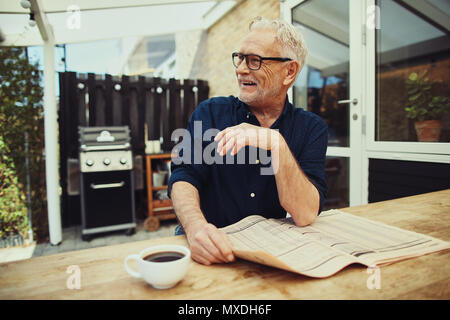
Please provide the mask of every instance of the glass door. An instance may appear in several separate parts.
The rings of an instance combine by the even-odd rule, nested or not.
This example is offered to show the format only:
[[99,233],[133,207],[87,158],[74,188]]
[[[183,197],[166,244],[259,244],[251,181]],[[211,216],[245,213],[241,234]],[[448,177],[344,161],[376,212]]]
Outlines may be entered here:
[[368,4],[376,8],[379,14],[378,28],[367,29],[368,84],[375,89],[369,92],[368,114],[373,114],[368,124],[367,148],[373,157],[384,152],[383,157],[401,159],[449,162],[450,148],[450,100],[449,96],[450,78],[450,2],[446,0],[403,1],[395,0],[368,0]]
[[290,21],[298,28],[305,39],[308,50],[308,59],[292,89],[291,98],[295,106],[306,109],[319,115],[327,122],[329,129],[329,138],[326,167],[328,179],[328,194],[324,209],[338,208],[366,203],[367,199],[363,190],[363,181],[367,178],[363,172],[362,150],[364,149],[362,135],[363,124],[362,99],[361,94],[363,82],[363,75],[362,71],[363,63],[363,23],[362,19],[364,11],[363,1],[343,0],[300,0],[296,1],[286,1],[282,7],[282,16],[285,20]]

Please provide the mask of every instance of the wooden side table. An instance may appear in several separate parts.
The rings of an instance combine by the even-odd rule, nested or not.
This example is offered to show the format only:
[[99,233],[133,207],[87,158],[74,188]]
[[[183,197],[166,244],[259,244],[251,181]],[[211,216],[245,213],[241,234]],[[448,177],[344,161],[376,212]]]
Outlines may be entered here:
[[148,216],[144,223],[146,230],[150,231],[154,231],[158,229],[160,224],[160,220],[165,220],[172,219],[176,218],[173,208],[172,203],[170,199],[165,199],[161,200],[153,198],[153,192],[160,190],[164,190],[168,188],[167,184],[160,186],[153,186],[153,182],[152,175],[154,172],[152,169],[152,162],[170,160],[171,158],[171,153],[163,153],[159,154],[146,154],[146,169],[147,190]]

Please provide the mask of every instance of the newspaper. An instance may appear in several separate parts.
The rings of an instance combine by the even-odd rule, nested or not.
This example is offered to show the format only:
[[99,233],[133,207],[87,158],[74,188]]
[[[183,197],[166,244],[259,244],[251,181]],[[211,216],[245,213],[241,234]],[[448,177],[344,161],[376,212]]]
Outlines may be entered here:
[[237,257],[312,277],[321,278],[331,276],[351,264],[357,263],[370,267],[402,260],[450,248],[450,243],[425,235],[405,230],[336,210],[330,210],[321,213],[314,223],[305,227],[297,227],[291,218],[277,219],[269,219],[256,215],[249,216],[232,225],[222,228],[231,241],[234,253]]

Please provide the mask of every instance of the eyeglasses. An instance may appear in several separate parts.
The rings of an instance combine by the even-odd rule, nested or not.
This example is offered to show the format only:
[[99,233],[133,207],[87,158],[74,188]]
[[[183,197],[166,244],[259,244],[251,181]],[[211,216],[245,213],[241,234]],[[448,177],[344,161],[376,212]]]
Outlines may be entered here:
[[273,57],[262,57],[258,55],[254,54],[243,54],[238,52],[234,52],[233,54],[232,52],[232,58],[233,64],[237,69],[241,63],[245,59],[247,66],[250,70],[259,70],[261,66],[263,60],[267,60],[283,62],[289,61],[293,60],[291,58]]

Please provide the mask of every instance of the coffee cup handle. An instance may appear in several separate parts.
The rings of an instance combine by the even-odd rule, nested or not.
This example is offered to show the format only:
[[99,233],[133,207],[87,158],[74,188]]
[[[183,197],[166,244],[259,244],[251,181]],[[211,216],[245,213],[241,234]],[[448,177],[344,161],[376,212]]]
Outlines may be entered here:
[[134,254],[126,257],[124,261],[124,265],[127,272],[132,276],[136,278],[141,278],[141,275],[137,272],[131,269],[128,265],[128,261],[132,259],[137,260],[137,262],[140,258],[140,256],[136,254]]

